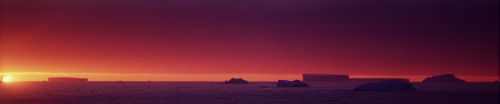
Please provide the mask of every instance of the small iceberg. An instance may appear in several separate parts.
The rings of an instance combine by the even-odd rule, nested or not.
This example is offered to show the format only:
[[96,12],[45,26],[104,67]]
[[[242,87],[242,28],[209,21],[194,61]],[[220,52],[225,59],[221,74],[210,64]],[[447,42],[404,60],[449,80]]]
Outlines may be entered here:
[[248,81],[245,80],[241,78],[231,78],[228,82],[226,79],[225,84],[248,84]]
[[309,87],[309,86],[308,84],[298,80],[291,81],[285,80],[278,80],[277,87]]

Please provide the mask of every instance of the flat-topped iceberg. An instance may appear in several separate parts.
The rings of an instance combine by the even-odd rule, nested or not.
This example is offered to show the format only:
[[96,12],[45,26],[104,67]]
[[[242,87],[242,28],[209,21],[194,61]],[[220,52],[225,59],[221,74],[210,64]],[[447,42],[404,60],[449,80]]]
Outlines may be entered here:
[[89,80],[86,78],[81,78],[65,77],[50,77],[49,79],[48,77],[48,82],[86,82]]
[[464,83],[467,81],[457,78],[457,76],[456,78],[454,74],[442,74],[444,75],[440,75],[429,77],[428,77],[421,82],[427,83],[430,82],[453,82]]

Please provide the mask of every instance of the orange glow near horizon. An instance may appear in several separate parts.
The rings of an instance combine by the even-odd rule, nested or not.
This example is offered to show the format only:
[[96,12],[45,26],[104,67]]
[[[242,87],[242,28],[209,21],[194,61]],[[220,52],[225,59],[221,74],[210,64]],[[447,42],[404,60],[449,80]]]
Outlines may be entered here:
[[314,0],[314,2],[301,2],[269,1],[270,5],[246,5],[258,3],[254,1],[237,1],[233,0],[201,3],[182,0],[156,0],[144,2],[128,1],[89,0],[78,2],[71,0],[50,1],[46,0],[20,1],[0,2],[0,72],[2,76],[13,76],[7,80],[22,81],[43,81],[50,77],[82,77],[94,81],[224,81],[236,76],[252,81],[269,81],[302,79],[301,73],[332,74],[347,74],[354,78],[407,78],[411,81],[420,81],[430,76],[449,73],[470,82],[498,80],[498,51],[499,43],[498,12],[496,3],[488,3],[494,0],[486,0],[484,4],[473,3],[465,8],[450,7],[447,3],[410,5],[405,2],[390,2],[396,4],[401,3],[407,7],[395,10],[392,6],[385,8],[386,3],[378,2],[360,4],[334,0]]
[[9,82],[13,81],[12,78],[12,76],[8,75],[6,77],[5,75],[2,79],[3,82]]

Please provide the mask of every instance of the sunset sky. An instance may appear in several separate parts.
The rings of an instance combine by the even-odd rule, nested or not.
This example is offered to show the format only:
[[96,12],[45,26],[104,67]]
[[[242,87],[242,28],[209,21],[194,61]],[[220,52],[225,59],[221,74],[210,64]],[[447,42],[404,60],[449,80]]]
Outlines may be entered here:
[[2,0],[0,11],[0,23],[2,59],[0,71],[5,75],[12,76],[13,80],[46,80],[46,77],[55,76],[86,77],[94,81],[121,80],[190,81],[214,81],[228,79],[232,77],[243,77],[249,80],[262,81],[272,81],[280,79],[301,79],[300,73],[348,74],[354,77],[400,77],[409,78],[413,81],[419,81],[426,77],[439,74],[452,73],[469,81],[492,81],[498,79],[499,9],[498,0],[455,0],[451,1],[435,0]]

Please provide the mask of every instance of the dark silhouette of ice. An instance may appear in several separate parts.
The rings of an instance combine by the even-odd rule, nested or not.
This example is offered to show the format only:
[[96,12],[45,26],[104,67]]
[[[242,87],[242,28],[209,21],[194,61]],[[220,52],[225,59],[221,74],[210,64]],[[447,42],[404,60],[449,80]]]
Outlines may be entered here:
[[349,75],[339,74],[303,74],[303,81],[306,82],[339,82],[343,81],[358,82],[366,83],[375,82],[380,82],[390,80],[396,80],[404,82],[409,82],[409,79],[403,78],[350,78]]
[[89,80],[86,78],[80,78],[64,77],[49,77],[48,80],[48,82],[86,82]]
[[278,80],[277,87],[309,87],[309,86],[308,84],[298,80],[291,81],[285,80]]
[[248,84],[248,81],[245,80],[241,78],[232,78],[228,81],[225,81],[225,84]]
[[386,81],[373,83],[370,83],[362,85],[359,86],[354,89],[354,91],[415,91],[414,87],[409,83],[407,82],[403,82],[395,80],[390,80]]
[[354,82],[367,82],[365,83],[374,82],[380,82],[392,80],[395,80],[403,82],[409,82],[409,79],[401,78],[350,78],[349,81]]
[[348,81],[349,79],[349,75],[337,74],[303,74],[303,81],[306,82],[326,82],[331,81],[329,82],[336,81]]
[[429,77],[423,80],[422,82],[426,83],[431,82],[456,82],[463,83],[467,82],[463,80],[456,77],[455,76],[454,74],[442,74],[444,75],[440,75]]

